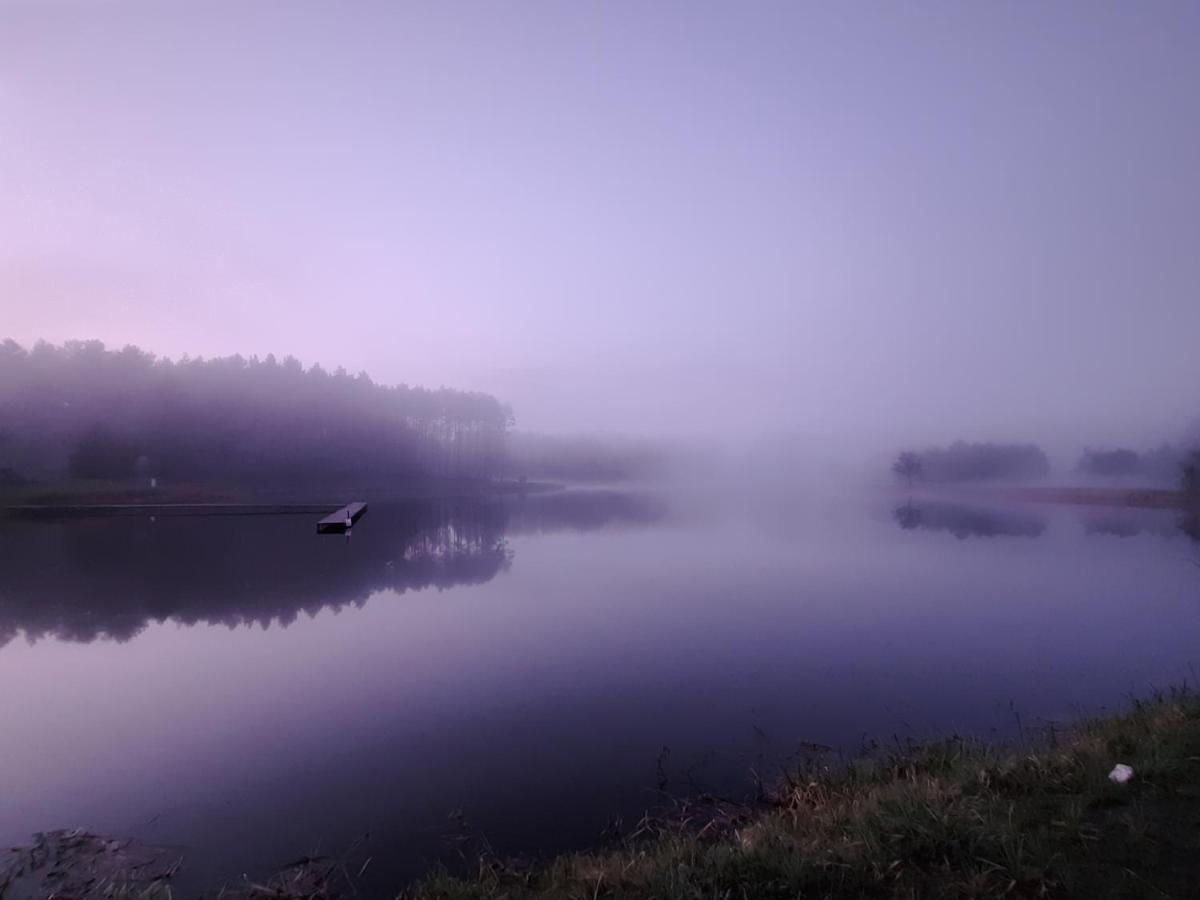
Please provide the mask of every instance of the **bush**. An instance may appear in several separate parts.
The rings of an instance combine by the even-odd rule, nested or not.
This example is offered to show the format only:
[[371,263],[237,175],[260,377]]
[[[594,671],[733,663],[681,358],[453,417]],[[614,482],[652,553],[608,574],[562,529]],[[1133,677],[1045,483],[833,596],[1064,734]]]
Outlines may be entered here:
[[125,478],[132,475],[138,455],[136,444],[115,435],[103,425],[95,425],[81,437],[69,458],[70,471],[73,477],[103,479]]
[[944,483],[995,480],[1014,480],[1043,478],[1049,473],[1049,461],[1044,452],[1034,444],[1017,444],[967,443],[960,441],[944,448],[931,448],[920,453],[920,470],[925,481]]
[[1126,477],[1142,474],[1144,469],[1142,457],[1136,452],[1128,449],[1098,450],[1086,448],[1078,461],[1077,470],[1084,474],[1101,477]]
[[1196,450],[1187,456],[1182,466],[1182,488],[1184,492],[1194,499],[1200,499],[1200,450]]

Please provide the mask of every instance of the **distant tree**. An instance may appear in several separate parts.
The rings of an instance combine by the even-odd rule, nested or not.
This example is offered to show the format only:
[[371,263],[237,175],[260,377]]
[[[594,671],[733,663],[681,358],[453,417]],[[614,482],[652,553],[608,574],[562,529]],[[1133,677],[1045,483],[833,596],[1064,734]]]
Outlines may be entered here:
[[927,449],[919,454],[922,480],[933,483],[953,483],[1006,480],[1031,480],[1045,477],[1049,472],[1049,462],[1043,450],[1032,444],[967,443],[959,441],[947,447]]
[[1138,453],[1130,449],[1096,450],[1086,447],[1077,464],[1077,470],[1084,474],[1101,477],[1128,477],[1142,474],[1144,469],[1143,459]]
[[26,483],[26,479],[22,478],[12,467],[5,464],[4,455],[4,445],[11,440],[11,432],[0,426],[0,486],[6,486],[17,485]]
[[1182,473],[1181,488],[1192,502],[1200,501],[1200,449],[1189,454],[1182,465]]
[[910,451],[904,451],[899,454],[892,465],[892,471],[898,478],[903,479],[910,488],[922,472],[923,467],[921,459],[917,453]]
[[123,478],[132,474],[138,454],[134,444],[113,434],[107,427],[98,424],[94,426],[79,440],[69,458],[70,471],[75,478]]
[[902,529],[909,530],[919,528],[922,520],[921,509],[913,504],[911,498],[906,504],[896,507],[893,511],[893,516]]
[[1165,485],[1174,484],[1177,480],[1186,454],[1183,448],[1169,443],[1163,443],[1157,448],[1146,451],[1141,454],[1142,474],[1151,481]]
[[1089,447],[1084,450],[1076,464],[1076,471],[1084,475],[1095,478],[1135,478],[1151,484],[1174,487],[1178,484],[1182,467],[1188,457],[1187,444],[1162,443],[1158,446],[1140,452],[1124,448],[1098,450]]

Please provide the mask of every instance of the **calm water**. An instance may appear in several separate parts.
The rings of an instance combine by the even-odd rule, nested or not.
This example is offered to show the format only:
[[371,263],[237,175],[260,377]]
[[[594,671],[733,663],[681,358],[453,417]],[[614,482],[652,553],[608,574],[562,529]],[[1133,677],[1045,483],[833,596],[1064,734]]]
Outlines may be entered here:
[[1200,549],[1168,514],[1039,507],[982,508],[874,497],[725,504],[616,492],[571,492],[500,501],[374,505],[351,539],[315,536],[313,516],[8,523],[0,531],[0,843],[23,843],[36,830],[79,826],[183,849],[185,891],[271,870],[314,850],[341,852],[365,835],[366,891],[390,889],[447,853],[455,833],[483,833],[500,852],[529,853],[593,842],[614,816],[630,821],[657,802],[656,790],[749,793],[751,768],[768,775],[806,741],[854,750],[867,737],[922,736],[953,731],[1006,735],[1040,720],[1064,721],[1189,676],[1200,655]]

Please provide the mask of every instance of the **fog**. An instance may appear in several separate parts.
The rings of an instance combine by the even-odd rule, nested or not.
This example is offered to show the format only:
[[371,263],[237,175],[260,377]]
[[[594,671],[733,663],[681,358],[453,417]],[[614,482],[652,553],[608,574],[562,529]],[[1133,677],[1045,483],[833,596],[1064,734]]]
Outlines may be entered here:
[[295,355],[307,366],[368,372],[375,382],[482,391],[512,405],[518,429],[564,434],[593,433],[746,441],[778,434],[829,459],[962,440],[1035,442],[1068,465],[1085,445],[1145,448],[1176,439],[1199,412],[1200,206],[1200,7],[1168,3],[948,4],[482,3],[141,3],[0,2],[0,330],[23,345],[88,338],[176,357]]

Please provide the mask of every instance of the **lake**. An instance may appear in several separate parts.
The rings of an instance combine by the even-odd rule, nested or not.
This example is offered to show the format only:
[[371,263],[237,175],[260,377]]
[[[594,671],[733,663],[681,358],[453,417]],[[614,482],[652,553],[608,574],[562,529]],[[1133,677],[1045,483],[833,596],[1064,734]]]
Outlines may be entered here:
[[964,733],[1003,738],[1121,704],[1131,695],[1191,678],[1200,645],[1200,549],[1170,513],[1038,506],[992,507],[884,494],[736,499],[607,490],[572,490],[528,497],[373,504],[350,538],[316,535],[312,515],[0,521],[0,843],[25,844],[33,831],[78,827],[178,848],[185,857],[177,895],[272,871],[306,854],[354,852],[364,862],[363,893],[384,896],[430,865],[487,840],[498,852],[525,855],[596,843],[605,829],[628,828],[665,797],[709,791],[738,799],[814,744],[853,752],[867,742]]

